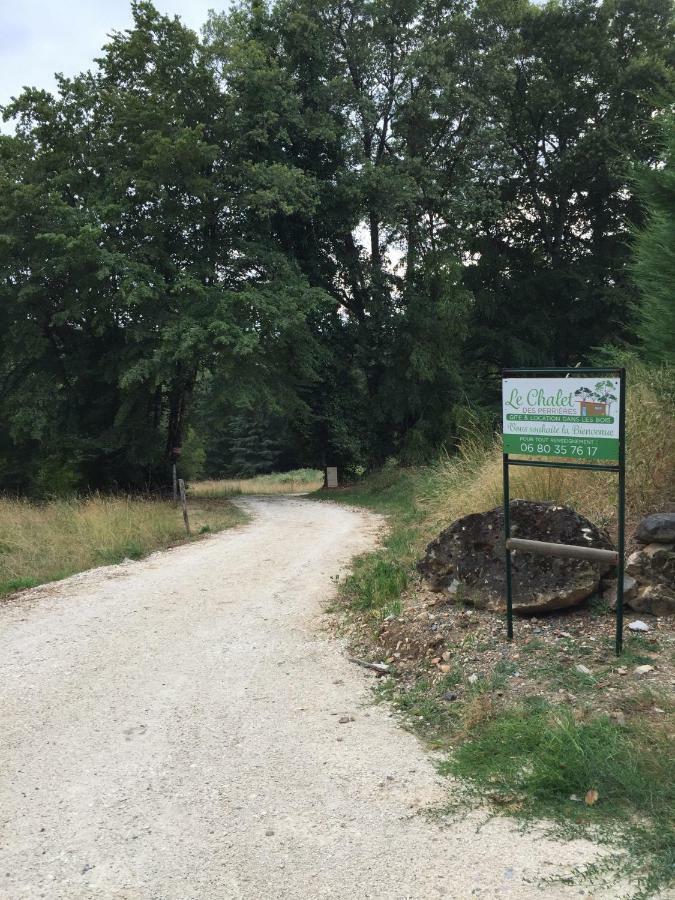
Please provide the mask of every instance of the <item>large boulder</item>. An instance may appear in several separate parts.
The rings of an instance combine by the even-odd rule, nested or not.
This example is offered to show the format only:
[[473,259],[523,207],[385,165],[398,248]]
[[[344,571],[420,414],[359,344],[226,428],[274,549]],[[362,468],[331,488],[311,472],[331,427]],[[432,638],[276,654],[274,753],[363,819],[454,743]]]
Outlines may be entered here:
[[642,544],[661,543],[667,544],[675,541],[675,512],[661,513],[649,515],[641,521],[636,532],[635,539]]
[[[505,576],[503,507],[498,507],[487,512],[469,515],[457,520],[428,545],[425,556],[418,564],[418,569],[428,581],[433,590],[447,592],[449,599],[457,598],[478,607],[499,611],[505,610],[506,583]],[[519,551],[512,551],[513,610],[520,614],[534,614],[575,606],[597,591],[601,577],[611,569],[609,565],[585,560],[547,557]],[[608,535],[570,507],[551,503],[515,500],[510,504],[512,537],[606,549],[614,549]]]

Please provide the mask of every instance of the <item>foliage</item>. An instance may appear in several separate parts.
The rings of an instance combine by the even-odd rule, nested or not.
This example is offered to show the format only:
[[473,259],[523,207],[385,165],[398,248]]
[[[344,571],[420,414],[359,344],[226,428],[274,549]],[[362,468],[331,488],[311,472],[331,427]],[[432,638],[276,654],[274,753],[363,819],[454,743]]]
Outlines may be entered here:
[[[29,89],[5,111],[17,119],[17,137],[3,138],[0,177],[3,189],[0,253],[3,339],[3,419],[9,427],[2,437],[8,459],[3,483],[15,489],[45,490],[53,466],[67,473],[71,486],[163,483],[169,478],[169,461],[183,444],[191,398],[201,371],[212,369],[231,384],[234,372],[241,392],[252,382],[259,391],[278,381],[281,370],[307,378],[312,365],[306,316],[322,299],[273,246],[257,247],[246,240],[246,223],[256,185],[233,187],[230,159],[223,155],[231,137],[216,74],[196,36],[176,20],[163,17],[147,2],[133,3],[134,29],[110,38],[96,72],[61,80],[57,97]],[[267,199],[293,210],[296,188],[283,185]]]
[[646,356],[650,361],[675,367],[675,303],[673,297],[673,286],[675,282],[675,116],[671,116],[664,121],[665,159],[661,168],[642,170],[638,177],[638,190],[647,210],[647,219],[644,229],[637,234],[634,273],[635,279],[642,296],[639,330]]
[[[201,38],[144,0],[137,0],[130,31],[112,34],[93,70],[58,82],[55,94],[28,88],[4,110],[16,133],[0,137],[0,486],[41,495],[95,487],[165,485],[180,450],[186,476],[203,468],[208,476],[333,464],[346,471],[371,470],[393,457],[406,464],[429,461],[441,446],[455,447],[467,402],[492,410],[500,365],[583,362],[598,344],[636,341],[635,290],[628,276],[629,234],[644,217],[629,175],[641,166],[654,212],[637,250],[644,261],[665,214],[668,170],[654,170],[661,157],[657,114],[673,100],[673,21],[671,0],[558,0],[543,5],[525,0],[426,0],[329,2],[325,0],[246,0],[228,13],[212,14]],[[636,268],[647,298],[657,295],[645,280],[645,261]]]

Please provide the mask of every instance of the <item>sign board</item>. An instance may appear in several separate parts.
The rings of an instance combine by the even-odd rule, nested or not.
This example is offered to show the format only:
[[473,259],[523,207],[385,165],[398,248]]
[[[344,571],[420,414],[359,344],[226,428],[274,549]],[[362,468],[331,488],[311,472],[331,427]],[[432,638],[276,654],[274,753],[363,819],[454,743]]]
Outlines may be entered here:
[[560,378],[546,377],[505,377],[502,382],[503,428],[503,453],[536,456],[564,457],[581,460],[619,460],[621,383],[618,377],[599,377],[590,375]]
[[337,467],[330,467],[330,466],[326,468],[326,488],[338,488],[338,482]]
[[[620,655],[623,644],[623,606],[625,539],[625,492],[626,458],[625,433],[626,373],[624,368],[547,368],[543,369],[504,369],[502,373],[504,538],[506,589],[507,637],[513,639],[513,615],[512,552],[542,554],[546,556],[569,558],[609,557],[616,562],[616,653]],[[601,548],[553,543],[536,539],[537,535],[514,537],[511,530],[510,471],[511,466],[522,467],[560,468],[614,473],[618,474],[617,509],[618,539],[617,551],[609,553]],[[553,457],[549,460],[527,458],[513,459],[512,454],[527,457]]]

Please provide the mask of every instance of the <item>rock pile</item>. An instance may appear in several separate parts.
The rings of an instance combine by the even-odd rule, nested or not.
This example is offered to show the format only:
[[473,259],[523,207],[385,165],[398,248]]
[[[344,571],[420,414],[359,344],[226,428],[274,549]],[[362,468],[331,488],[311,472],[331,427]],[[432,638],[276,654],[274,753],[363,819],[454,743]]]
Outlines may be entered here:
[[675,513],[661,513],[646,517],[638,527],[635,538],[643,546],[628,558],[626,564],[627,577],[632,579],[635,587],[627,600],[628,605],[634,610],[659,616],[675,614]]

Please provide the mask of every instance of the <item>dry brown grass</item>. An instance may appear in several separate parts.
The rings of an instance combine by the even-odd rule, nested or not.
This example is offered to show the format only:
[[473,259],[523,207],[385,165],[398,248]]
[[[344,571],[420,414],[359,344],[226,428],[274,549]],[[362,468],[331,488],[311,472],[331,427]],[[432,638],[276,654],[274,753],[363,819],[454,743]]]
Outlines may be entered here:
[[285,473],[274,473],[246,479],[233,479],[207,480],[190,484],[190,492],[193,497],[217,497],[252,494],[286,494],[315,491],[321,488],[323,484],[323,472],[307,468]]
[[[77,572],[100,565],[116,563],[125,558],[139,558],[157,549],[169,546],[185,539],[181,511],[168,502],[124,497],[96,496],[90,498],[34,504],[24,500],[0,499],[0,595],[48,581],[56,580]],[[243,515],[225,501],[208,506],[191,504],[192,527],[194,532],[219,530],[242,520]]]
[[[627,398],[627,437],[626,518],[629,535],[640,519],[651,512],[670,508],[675,501],[675,409],[672,400],[672,374],[665,370],[647,371],[640,368],[632,372]],[[501,437],[489,443],[470,433],[462,443],[458,456],[444,456],[437,465],[426,500],[435,526],[451,522],[463,515],[492,508],[502,503],[502,466]],[[515,498],[546,500],[570,505],[599,525],[614,531],[616,525],[617,477],[609,473],[583,472],[562,469],[514,468],[510,472],[511,496]]]

